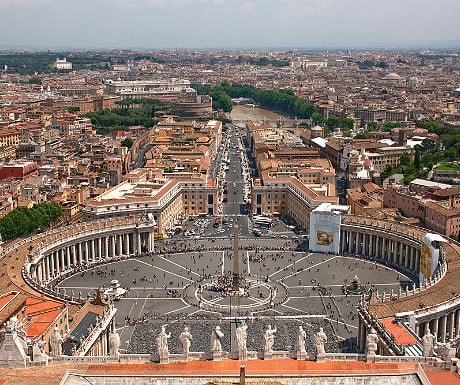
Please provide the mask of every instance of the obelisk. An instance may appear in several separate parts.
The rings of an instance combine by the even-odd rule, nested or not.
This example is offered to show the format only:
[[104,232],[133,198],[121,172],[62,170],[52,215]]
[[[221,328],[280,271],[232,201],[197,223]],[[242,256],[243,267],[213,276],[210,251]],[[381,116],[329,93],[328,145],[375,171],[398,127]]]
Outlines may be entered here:
[[239,292],[240,287],[239,264],[239,254],[238,237],[238,233],[239,229],[238,225],[235,225],[234,230],[235,230],[234,239],[233,263],[233,274],[232,291],[235,292]]

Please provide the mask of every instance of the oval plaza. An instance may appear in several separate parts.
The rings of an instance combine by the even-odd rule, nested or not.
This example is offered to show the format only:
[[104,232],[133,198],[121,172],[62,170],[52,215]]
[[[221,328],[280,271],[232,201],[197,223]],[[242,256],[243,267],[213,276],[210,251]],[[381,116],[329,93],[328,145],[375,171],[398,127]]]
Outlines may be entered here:
[[[324,204],[311,212],[309,252],[350,257],[360,261],[369,260],[395,270],[414,280],[414,285],[386,291],[375,289],[359,294],[359,326],[356,330],[358,353],[326,352],[320,357],[312,350],[303,359],[342,359],[371,360],[377,362],[436,362],[447,367],[455,366],[455,348],[447,344],[459,336],[460,308],[457,291],[458,281],[459,247],[457,243],[435,234],[428,233],[418,228],[377,220],[372,220],[346,214],[346,207]],[[7,322],[7,333],[5,337],[13,348],[7,352],[3,349],[1,357],[3,364],[15,354],[18,366],[33,365],[40,360],[48,361],[41,349],[24,349],[23,336],[18,325],[33,317],[21,319],[24,311],[7,320],[30,296],[41,302],[48,301],[54,305],[65,304],[65,319],[70,312],[76,320],[80,312],[96,316],[88,334],[80,336],[77,349],[66,353],[64,341],[58,353],[48,341],[42,341],[46,351],[52,355],[55,362],[75,362],[77,356],[82,363],[87,359],[108,362],[115,360],[139,360],[139,355],[119,352],[119,345],[110,341],[116,333],[114,329],[116,306],[103,300],[101,296],[91,299],[57,289],[56,282],[74,274],[83,272],[93,267],[122,261],[145,254],[158,258],[175,251],[158,248],[156,252],[153,237],[155,223],[152,218],[142,216],[97,221],[75,225],[15,242],[3,250],[2,287],[10,293],[2,298],[5,304],[1,311],[2,322]],[[424,345],[423,337],[430,332],[443,347],[442,354],[435,354]],[[55,333],[66,336],[73,326],[64,321],[48,332],[48,339]],[[202,359],[208,357],[206,351],[186,358],[181,353],[169,355],[169,360]],[[370,334],[378,336],[377,350],[371,352],[366,342]],[[295,347],[285,348],[277,356],[291,357]],[[264,358],[263,354],[251,354],[251,358]],[[397,336],[406,336],[399,342]],[[151,352],[152,359],[159,356]],[[199,281],[202,276],[189,281]],[[265,360],[271,357],[265,352]]]

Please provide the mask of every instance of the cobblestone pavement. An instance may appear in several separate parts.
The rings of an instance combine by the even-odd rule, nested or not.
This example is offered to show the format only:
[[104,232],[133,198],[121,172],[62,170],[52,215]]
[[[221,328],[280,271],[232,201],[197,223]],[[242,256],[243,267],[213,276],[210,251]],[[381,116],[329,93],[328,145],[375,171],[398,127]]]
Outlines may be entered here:
[[[241,303],[249,304],[246,308],[234,309],[230,315],[229,309],[200,308],[198,294],[189,288],[211,277],[232,272],[232,239],[202,239],[158,244],[155,254],[136,257],[99,266],[71,276],[59,284],[59,289],[75,296],[93,295],[98,287],[109,288],[111,280],[116,279],[128,291],[115,305],[117,309],[116,322],[121,338],[123,350],[133,353],[153,352],[155,348],[155,338],[161,325],[166,325],[167,331],[172,333],[170,347],[172,352],[179,352],[178,337],[185,324],[190,326],[194,341],[192,346],[195,351],[209,351],[211,330],[219,324],[226,335],[224,345],[229,346],[230,322],[221,317],[248,317],[248,346],[253,350],[260,350],[263,331],[268,323],[278,328],[275,348],[281,350],[293,349],[298,326],[303,324],[308,336],[307,343],[308,350],[313,348],[311,341],[314,332],[322,326],[329,335],[329,351],[353,351],[358,322],[355,309],[360,297],[343,293],[343,283],[349,284],[356,274],[363,284],[373,284],[378,291],[395,292],[411,283],[409,278],[390,268],[360,258],[329,255],[299,251],[299,241],[272,239],[241,239],[240,266],[242,275],[249,278],[256,276],[262,281],[266,281],[278,293],[283,292],[276,287],[285,287],[287,294],[282,298],[274,296],[274,306],[252,306],[268,295],[269,291],[255,288],[251,292],[251,298],[240,298]],[[228,305],[230,300],[214,292],[207,292],[202,295],[213,304]]]

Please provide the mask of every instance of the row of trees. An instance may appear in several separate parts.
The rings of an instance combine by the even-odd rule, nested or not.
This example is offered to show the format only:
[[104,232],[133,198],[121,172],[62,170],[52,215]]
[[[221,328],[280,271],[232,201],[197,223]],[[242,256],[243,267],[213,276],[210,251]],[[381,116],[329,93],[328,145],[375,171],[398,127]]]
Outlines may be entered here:
[[20,207],[16,208],[0,219],[0,233],[4,241],[5,241],[28,235],[40,229],[46,228],[53,222],[60,217],[62,211],[60,205],[55,202],[47,203],[35,204],[32,208]]
[[268,65],[275,67],[286,67],[290,65],[290,62],[287,58],[286,60],[282,59],[283,60],[269,58],[267,57],[261,57],[259,58],[250,58],[249,61],[250,64],[260,66],[270,66]]
[[158,122],[155,118],[158,111],[162,111],[168,108],[160,100],[144,98],[142,99],[133,99],[127,98],[115,103],[121,107],[110,109],[106,109],[99,111],[93,111],[86,114],[86,116],[90,118],[93,125],[101,131],[110,131],[116,129],[122,129],[131,126],[141,125],[149,128]]
[[224,81],[222,84],[217,86],[203,85],[199,84],[194,86],[199,94],[207,94],[213,97],[217,96],[216,106],[228,112],[231,111],[231,102],[230,98],[235,98],[242,97],[251,99],[265,108],[281,112],[285,114],[302,118],[310,118],[315,111],[314,105],[307,100],[296,96],[292,90],[287,90],[283,89],[277,90],[270,90],[257,88],[251,85],[235,83],[231,85]]
[[383,61],[376,63],[372,60],[369,59],[362,61],[356,61],[356,63],[361,70],[367,70],[372,68],[373,67],[378,67],[383,69],[387,69],[389,67],[387,63]]

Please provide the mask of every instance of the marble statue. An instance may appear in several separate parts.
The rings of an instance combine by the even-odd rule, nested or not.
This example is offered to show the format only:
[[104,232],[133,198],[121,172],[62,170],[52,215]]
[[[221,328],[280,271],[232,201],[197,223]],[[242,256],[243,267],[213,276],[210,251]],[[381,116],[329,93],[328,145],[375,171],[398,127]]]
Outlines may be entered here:
[[221,341],[225,334],[221,331],[220,326],[216,326],[216,327],[211,336],[211,349],[213,354],[223,353],[222,352],[222,346]]
[[268,325],[267,329],[265,330],[264,337],[264,352],[267,353],[271,353],[273,352],[273,348],[275,337],[276,331],[277,333],[277,328],[272,329],[271,325]]
[[244,321],[244,319],[236,330],[236,336],[238,347],[239,353],[244,355],[247,354],[247,345],[246,347],[247,341],[247,331],[248,327]]
[[192,339],[193,339],[188,327],[184,327],[184,331],[180,334],[179,338],[182,344],[182,353],[188,356],[190,349]]
[[167,334],[165,330],[165,326],[162,326],[159,334],[156,339],[159,357],[168,357],[169,355],[168,344],[168,340],[171,336],[171,333]]
[[325,353],[325,348],[324,346],[326,342],[327,344],[327,336],[324,332],[322,327],[320,327],[319,332],[317,332],[315,336],[315,340],[316,350],[318,355],[324,355]]
[[57,325],[56,325],[54,330],[49,339],[50,352],[52,356],[58,356],[62,355],[62,346],[63,340],[60,333]]
[[370,356],[376,354],[378,343],[378,337],[376,333],[375,329],[372,328],[366,339],[366,355]]
[[304,354],[306,353],[306,333],[302,326],[299,326],[299,330],[297,336],[297,352]]
[[109,335],[109,352],[111,357],[119,358],[119,355],[120,341],[120,337],[114,328],[114,330]]
[[426,357],[432,357],[433,355],[433,350],[436,343],[436,338],[431,332],[429,328],[430,327],[427,327],[424,335],[422,341],[423,339],[423,356]]

